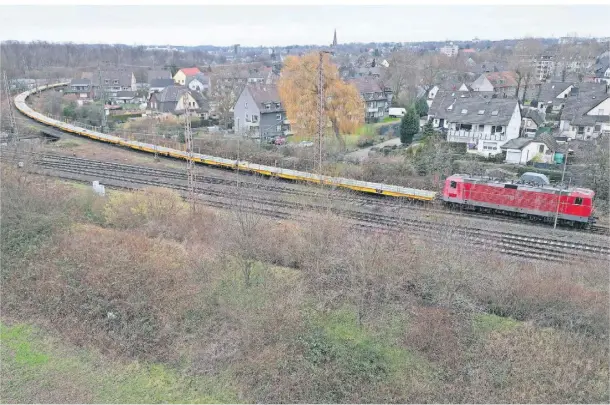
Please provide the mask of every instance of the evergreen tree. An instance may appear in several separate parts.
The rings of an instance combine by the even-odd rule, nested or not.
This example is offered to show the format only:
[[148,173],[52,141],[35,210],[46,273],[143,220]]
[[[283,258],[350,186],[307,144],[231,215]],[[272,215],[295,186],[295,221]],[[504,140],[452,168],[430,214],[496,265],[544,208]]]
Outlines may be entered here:
[[425,116],[428,114],[428,105],[426,101],[422,96],[421,98],[420,98],[416,101],[415,106],[416,110],[420,117]]
[[431,120],[430,120],[424,125],[423,130],[423,138],[426,139],[431,138],[435,133]]
[[408,109],[407,113],[403,116],[400,127],[400,138],[402,144],[408,144],[412,142],[413,136],[419,132],[419,117],[416,110],[414,106],[413,106]]

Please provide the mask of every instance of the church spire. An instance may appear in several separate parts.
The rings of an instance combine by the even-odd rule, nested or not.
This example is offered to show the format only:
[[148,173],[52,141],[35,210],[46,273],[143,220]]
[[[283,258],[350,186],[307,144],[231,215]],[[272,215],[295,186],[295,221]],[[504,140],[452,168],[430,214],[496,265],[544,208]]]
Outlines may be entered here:
[[337,46],[337,33],[335,28],[334,32],[334,36],[332,46],[335,47]]

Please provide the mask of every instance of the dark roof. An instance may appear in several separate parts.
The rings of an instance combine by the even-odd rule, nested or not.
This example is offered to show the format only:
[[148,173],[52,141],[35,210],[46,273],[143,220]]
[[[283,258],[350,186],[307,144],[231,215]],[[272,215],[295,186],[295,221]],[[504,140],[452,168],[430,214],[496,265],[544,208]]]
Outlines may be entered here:
[[361,77],[363,78],[356,78],[349,81],[349,83],[354,84],[360,93],[374,93],[383,92],[383,88],[377,80]]
[[521,150],[522,149],[534,140],[530,138],[516,138],[510,140],[501,146],[502,151],[503,150],[510,149],[517,149]]
[[190,93],[197,102],[200,111],[208,111],[210,110],[209,106],[209,102],[207,98],[205,97],[200,93],[196,91],[190,91]]
[[116,97],[121,98],[133,98],[135,97],[137,93],[133,91],[118,91]]
[[550,101],[552,102],[556,100],[557,96],[560,94],[573,84],[568,82],[551,82],[547,83],[542,83],[540,89],[539,96],[538,94],[537,100],[546,104]]
[[188,75],[186,81],[186,85],[190,84],[190,82],[196,79],[203,83],[204,84],[209,82],[209,77],[207,77],[203,74],[201,73],[198,74],[189,76]]
[[[258,86],[248,85],[246,88],[250,93],[255,102],[256,102],[261,113],[270,112],[275,112],[284,111],[278,91],[277,86],[273,85],[266,85]],[[270,108],[265,108],[265,104],[270,104],[271,104]],[[280,107],[277,107],[276,103],[280,103]]]
[[534,139],[534,141],[541,142],[543,142],[547,147],[553,151],[559,151],[560,147],[553,136],[549,133],[539,133]]
[[[114,84],[114,80],[118,80],[118,84],[122,87],[131,87],[131,82],[133,73],[131,71],[121,70],[109,70],[105,71],[101,71],[101,77],[103,81],[108,80],[110,86]],[[100,74],[97,72],[87,72],[83,74],[83,78],[89,78],[94,86],[99,86],[99,80]]]
[[[448,97],[436,97],[430,106],[429,115],[438,118],[442,118],[450,122],[470,124],[507,125],[519,103],[514,99],[492,98],[484,98],[475,92],[470,93],[462,92],[455,93],[450,93]],[[447,108],[453,105],[449,111]],[[465,113],[461,112],[465,109]]]
[[186,87],[178,85],[173,85],[165,88],[160,92],[156,96],[158,102],[177,102],[186,90],[187,91]]
[[164,88],[173,85],[174,83],[173,79],[165,79],[155,78],[157,79],[152,79],[150,82],[150,87],[159,88]]
[[538,126],[540,126],[544,121],[537,110],[535,109],[527,109],[524,114],[522,118],[529,118],[533,120],[536,124]]
[[152,85],[152,81],[158,79],[172,79],[171,71],[167,70],[148,70],[147,73],[147,82]]
[[87,79],[72,79],[70,83],[70,85],[81,86],[87,86],[91,85],[91,80]]
[[532,138],[518,138],[512,139],[507,142],[501,146],[501,150],[513,149],[517,149],[521,150],[528,145],[533,142],[544,143],[547,147],[553,151],[559,150],[559,146],[552,136],[548,134],[543,134]]
[[597,94],[591,95],[591,93],[579,93],[578,95],[569,98],[565,106],[561,116],[561,120],[565,120],[569,122],[573,125],[588,126],[592,126],[599,122],[608,122],[610,117],[606,116],[588,115],[586,114],[598,105],[610,97],[607,95],[601,95]]

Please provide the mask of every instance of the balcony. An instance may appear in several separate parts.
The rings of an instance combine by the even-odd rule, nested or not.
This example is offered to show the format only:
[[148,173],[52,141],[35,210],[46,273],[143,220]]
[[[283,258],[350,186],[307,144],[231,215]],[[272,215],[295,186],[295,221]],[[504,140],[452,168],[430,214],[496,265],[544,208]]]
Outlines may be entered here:
[[455,142],[466,143],[474,141],[478,141],[480,139],[492,141],[497,141],[501,142],[506,140],[506,134],[502,133],[489,133],[477,131],[455,130],[447,130],[447,142]]

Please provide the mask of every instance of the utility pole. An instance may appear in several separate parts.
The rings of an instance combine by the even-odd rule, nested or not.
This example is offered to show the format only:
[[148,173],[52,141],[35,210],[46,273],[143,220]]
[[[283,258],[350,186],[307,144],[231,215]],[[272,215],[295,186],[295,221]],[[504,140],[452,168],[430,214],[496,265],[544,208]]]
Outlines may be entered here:
[[564,158],[564,163],[561,180],[561,184],[557,204],[556,213],[554,221],[554,225],[553,229],[556,229],[560,207],[561,196],[562,194],[564,184],[564,180],[567,163],[569,148],[570,147],[566,146],[566,152]]
[[10,133],[9,142],[15,141],[18,136],[18,132],[15,117],[13,111],[13,101],[11,93],[9,84],[7,78],[5,70],[3,73],[3,80],[5,91],[7,97],[8,103],[8,116],[10,128]]
[[98,64],[98,76],[99,84],[100,98],[102,102],[102,110],[101,127],[101,131],[103,134],[107,126],[107,119],[105,105],[106,98],[105,95],[105,88],[102,83],[102,75],[101,68]]
[[195,211],[194,184],[194,176],[193,169],[194,171],[193,152],[193,141],[189,111],[189,100],[188,91],[185,91],[182,98],[185,111],[185,126],[184,131],[187,156],[187,176],[188,198],[191,208],[193,214]]

